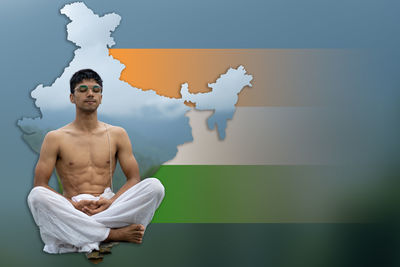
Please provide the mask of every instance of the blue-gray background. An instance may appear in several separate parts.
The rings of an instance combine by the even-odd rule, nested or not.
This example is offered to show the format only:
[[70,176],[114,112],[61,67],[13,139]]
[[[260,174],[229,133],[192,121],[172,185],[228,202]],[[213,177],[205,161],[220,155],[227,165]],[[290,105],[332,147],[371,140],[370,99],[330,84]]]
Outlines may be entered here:
[[[370,51],[371,60],[366,61],[366,75],[375,74],[374,84],[369,83],[368,99],[371,106],[375,105],[374,99],[379,99],[378,106],[384,109],[389,102],[391,115],[400,113],[398,107],[400,80],[399,1],[362,1],[348,0],[330,1],[318,0],[244,1],[212,0],[194,1],[185,0],[111,1],[89,0],[83,2],[97,14],[115,12],[122,16],[122,22],[113,35],[117,48],[320,48],[360,49]],[[2,191],[0,195],[1,229],[0,262],[2,266],[85,265],[90,264],[80,255],[49,256],[41,252],[42,245],[36,228],[28,211],[25,199],[32,185],[33,169],[38,157],[21,139],[22,133],[15,124],[21,117],[35,117],[41,114],[30,97],[30,91],[40,83],[49,86],[73,57],[74,45],[66,40],[66,26],[68,19],[59,13],[59,9],[71,1],[40,0],[1,0],[0,8],[1,59],[0,63],[1,83],[1,167]],[[399,248],[398,230],[385,225],[286,224],[242,224],[234,225],[192,224],[156,224],[151,226],[146,242],[143,246],[121,246],[113,250],[114,255],[101,264],[117,263],[122,266],[135,264],[176,266],[207,265],[296,266],[301,262],[309,266],[316,265],[378,266],[395,266],[400,263],[394,255]],[[394,179],[398,180],[397,153],[388,155],[388,161],[395,167],[389,175]],[[398,125],[386,125],[384,131],[398,132]],[[393,152],[400,144],[395,138],[392,142]]]

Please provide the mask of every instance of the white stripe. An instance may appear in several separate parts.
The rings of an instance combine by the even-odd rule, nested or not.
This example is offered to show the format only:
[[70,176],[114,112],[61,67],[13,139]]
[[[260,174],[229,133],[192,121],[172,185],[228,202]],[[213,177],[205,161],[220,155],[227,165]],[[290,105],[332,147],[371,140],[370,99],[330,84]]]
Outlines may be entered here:
[[209,111],[202,111],[192,110],[186,114],[190,120],[194,141],[178,146],[178,152],[175,158],[164,164],[169,165],[272,165],[276,164],[291,165],[325,164],[332,163],[333,157],[332,151],[333,145],[330,141],[329,129],[327,119],[322,117],[320,108],[304,107],[237,107],[232,120],[228,121],[226,132],[226,139],[222,141],[218,140],[217,131],[211,131],[207,128],[206,119],[213,113]]

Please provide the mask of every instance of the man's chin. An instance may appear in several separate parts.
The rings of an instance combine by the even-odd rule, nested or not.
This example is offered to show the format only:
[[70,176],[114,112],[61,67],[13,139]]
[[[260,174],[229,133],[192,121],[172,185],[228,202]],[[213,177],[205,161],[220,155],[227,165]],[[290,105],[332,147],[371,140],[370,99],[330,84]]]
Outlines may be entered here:
[[94,107],[83,107],[79,109],[82,111],[88,113],[92,113],[96,111],[98,107],[98,106]]

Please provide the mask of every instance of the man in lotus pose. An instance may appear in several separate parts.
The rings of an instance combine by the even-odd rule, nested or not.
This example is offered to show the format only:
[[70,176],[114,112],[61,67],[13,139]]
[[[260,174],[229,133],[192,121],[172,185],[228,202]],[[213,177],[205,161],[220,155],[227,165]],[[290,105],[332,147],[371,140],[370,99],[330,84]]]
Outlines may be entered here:
[[[44,251],[50,253],[81,252],[89,252],[95,249],[99,249],[99,243],[103,241],[123,241],[137,243],[141,243],[146,228],[164,197],[164,186],[155,178],[148,178],[141,181],[137,163],[133,155],[130,141],[125,129],[97,121],[97,109],[101,103],[102,97],[102,80],[94,70],[86,69],[75,72],[70,81],[70,100],[76,107],[76,117],[73,122],[59,129],[49,132],[45,137],[42,145],[39,159],[35,171],[34,186],[28,197],[28,204],[36,223],[39,227],[42,240],[45,244]],[[114,194],[110,188],[112,184],[112,175],[115,169],[117,159],[127,179],[121,189]],[[63,196],[47,185],[55,166],[63,187]]]

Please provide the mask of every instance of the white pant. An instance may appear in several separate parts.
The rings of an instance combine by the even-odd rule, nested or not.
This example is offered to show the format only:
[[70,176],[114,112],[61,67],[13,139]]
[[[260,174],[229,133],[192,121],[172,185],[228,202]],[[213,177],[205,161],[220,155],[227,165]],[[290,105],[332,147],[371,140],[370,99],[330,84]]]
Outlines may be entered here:
[[[147,178],[130,188],[122,194],[105,210],[92,216],[90,216],[78,210],[64,197],[44,187],[40,186],[34,187],[31,191],[28,197],[28,205],[32,213],[34,219],[40,230],[40,234],[42,239],[45,244],[44,251],[48,253],[89,252],[95,249],[99,249],[99,243],[107,238],[111,228],[118,228],[133,224],[141,224],[146,227],[150,222],[156,210],[160,204],[164,196],[164,187],[157,178]],[[87,194],[81,194],[72,198],[73,201],[79,201],[85,199],[90,199],[95,200],[100,198]],[[101,196],[109,199],[114,195],[108,187]]]

